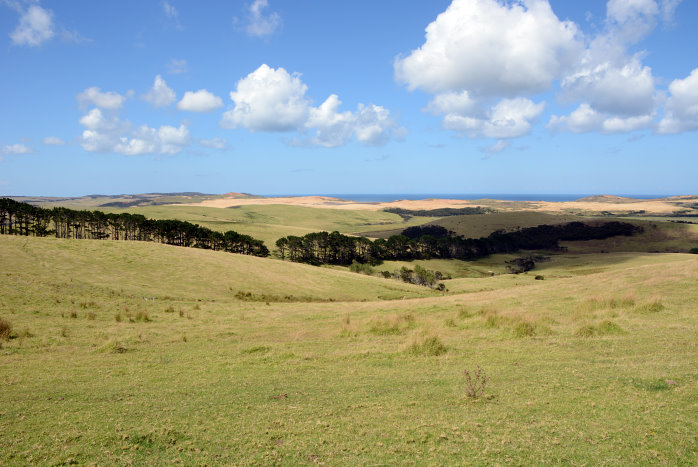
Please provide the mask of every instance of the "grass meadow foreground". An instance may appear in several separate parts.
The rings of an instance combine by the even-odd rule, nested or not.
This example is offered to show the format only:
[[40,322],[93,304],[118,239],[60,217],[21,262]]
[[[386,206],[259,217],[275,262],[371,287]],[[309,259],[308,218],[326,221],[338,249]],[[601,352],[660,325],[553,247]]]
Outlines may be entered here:
[[[0,465],[47,464],[147,465],[152,464],[542,464],[698,464],[698,256],[686,254],[577,253],[544,264],[532,274],[480,277],[473,271],[490,268],[486,261],[469,269],[441,264],[456,274],[445,294],[387,279],[267,259],[144,243],[1,236],[0,249]],[[465,370],[473,379],[478,367],[486,378],[484,390],[469,398]]]

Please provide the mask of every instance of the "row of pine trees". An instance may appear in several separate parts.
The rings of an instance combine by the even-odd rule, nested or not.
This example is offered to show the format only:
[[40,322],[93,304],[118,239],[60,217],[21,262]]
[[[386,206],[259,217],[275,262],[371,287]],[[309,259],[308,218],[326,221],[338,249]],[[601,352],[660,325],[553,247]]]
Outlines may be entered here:
[[269,256],[269,251],[262,241],[233,231],[219,232],[186,221],[149,219],[142,215],[126,213],[106,213],[98,211],[77,210],[61,207],[47,209],[3,197],[0,201],[0,234],[81,239],[147,241],[179,246],[217,250],[264,257]]

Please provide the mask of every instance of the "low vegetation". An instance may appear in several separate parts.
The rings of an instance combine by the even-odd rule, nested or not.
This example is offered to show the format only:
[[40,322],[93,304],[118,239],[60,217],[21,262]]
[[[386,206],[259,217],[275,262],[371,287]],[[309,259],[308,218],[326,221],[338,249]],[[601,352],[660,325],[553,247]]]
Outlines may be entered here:
[[[503,274],[515,254],[499,254],[473,262],[440,259],[388,262],[380,269],[451,273],[447,293],[372,275],[351,273],[346,266],[315,267],[286,261],[145,242],[115,242],[0,235],[0,314],[0,465],[162,465],[301,464],[354,465],[417,464],[580,464],[693,465],[697,464],[695,402],[698,397],[695,336],[698,331],[698,263],[688,254],[550,253],[551,259],[536,266],[546,280],[536,281],[533,274]],[[634,242],[636,237],[617,236],[615,242]]]

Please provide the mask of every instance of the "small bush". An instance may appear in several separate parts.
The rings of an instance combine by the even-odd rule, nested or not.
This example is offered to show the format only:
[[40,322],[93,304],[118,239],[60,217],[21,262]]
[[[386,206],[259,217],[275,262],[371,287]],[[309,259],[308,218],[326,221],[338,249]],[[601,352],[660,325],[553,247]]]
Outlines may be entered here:
[[543,280],[546,278],[542,275],[536,275],[535,278],[535,280]]
[[464,372],[466,380],[465,387],[465,392],[467,396],[473,399],[477,398],[483,394],[486,387],[487,382],[487,378],[483,370],[478,366],[474,373],[472,375],[467,368]]
[[151,320],[148,313],[144,311],[138,311],[135,316],[135,321],[148,322],[152,321]]
[[174,313],[175,311],[174,307],[173,306],[169,306],[163,311],[166,313]]
[[437,356],[441,355],[447,352],[447,348],[437,336],[422,336],[413,339],[407,350],[410,353],[414,355]]
[[578,328],[575,332],[575,336],[580,337],[586,337],[584,338],[593,337],[596,333],[596,329],[594,326],[590,325],[585,325]]
[[459,309],[457,317],[460,319],[466,319],[471,317],[475,314],[466,307],[461,305]]
[[646,312],[655,313],[664,310],[664,306],[659,298],[655,298],[655,299],[648,303],[642,304],[637,306],[634,310],[641,312]]
[[392,273],[391,273],[388,271],[382,271],[381,273],[382,277],[388,279],[392,277]]
[[694,247],[689,250],[689,253],[694,254],[698,254],[698,247]]
[[349,267],[349,270],[353,272],[368,275],[372,275],[374,272],[373,268],[368,264],[366,264],[358,263],[355,259]]
[[78,317],[77,312],[75,311],[71,311],[70,314],[70,318],[73,318],[74,319]]
[[513,329],[513,333],[515,337],[523,338],[524,337],[531,337],[535,335],[535,330],[534,326],[530,323],[524,321],[516,324]]
[[12,331],[12,324],[7,320],[3,318],[0,318],[0,340],[5,340],[9,339]]
[[623,332],[621,328],[614,322],[610,320],[604,320],[596,328],[599,334],[605,335],[612,334],[619,334]]

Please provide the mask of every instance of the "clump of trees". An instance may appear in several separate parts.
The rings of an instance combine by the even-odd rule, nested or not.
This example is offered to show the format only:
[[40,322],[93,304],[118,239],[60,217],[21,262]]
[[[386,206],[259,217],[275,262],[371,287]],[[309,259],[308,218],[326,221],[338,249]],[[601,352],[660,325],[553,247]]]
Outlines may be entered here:
[[219,232],[184,221],[176,220],[161,220],[149,219],[142,215],[126,213],[106,213],[99,211],[76,210],[60,207],[46,209],[3,197],[0,201],[0,234],[81,239],[114,240],[128,240],[147,241],[179,246],[217,250],[263,257],[269,256],[269,251],[262,241],[233,231]]
[[335,231],[331,233],[325,232],[311,233],[302,237],[292,236],[280,238],[276,243],[280,258],[292,261],[318,265],[323,264],[349,265],[353,262],[364,264],[376,265],[385,260],[406,260],[440,258],[447,259],[473,260],[497,253],[511,253],[521,250],[541,250],[560,249],[559,242],[564,241],[603,239],[618,235],[629,236],[643,229],[628,223],[612,221],[601,224],[587,224],[578,222],[556,225],[541,225],[512,232],[495,232],[488,236],[476,239],[457,236],[442,227],[437,226],[411,227],[404,230],[402,234],[372,241],[364,237],[347,236]]
[[[445,285],[439,281],[443,279],[450,279],[450,276],[446,277],[439,271],[435,271],[429,270],[419,265],[415,265],[414,271],[404,266],[399,270],[394,271],[392,275],[393,278],[405,282],[437,289],[441,291],[445,291]],[[387,271],[383,271],[383,276],[387,278],[391,276]]]

